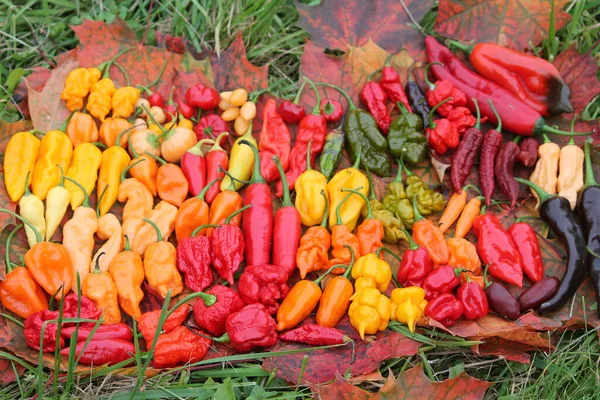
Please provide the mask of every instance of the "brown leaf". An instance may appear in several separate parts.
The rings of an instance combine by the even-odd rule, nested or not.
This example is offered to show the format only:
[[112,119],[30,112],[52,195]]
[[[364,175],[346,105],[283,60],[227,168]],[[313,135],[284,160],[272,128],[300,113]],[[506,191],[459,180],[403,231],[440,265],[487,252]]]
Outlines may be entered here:
[[517,0],[439,0],[439,10],[434,27],[437,32],[444,36],[459,40],[479,42],[491,42],[499,44],[521,51],[530,49],[532,45],[538,45],[548,33],[551,2],[554,1],[555,7],[555,26],[558,31],[570,18],[569,14],[561,10],[570,1],[566,0],[541,0],[537,1]]
[[439,399],[450,400],[454,399],[469,400],[474,400],[483,398],[487,389],[491,386],[491,383],[485,382],[474,378],[463,372],[454,378],[439,382],[431,382],[425,375],[423,371],[423,367],[421,364],[404,372],[396,378],[396,384],[391,391],[380,392],[382,399],[398,399],[402,398],[409,399],[417,398],[422,400],[429,399]]
[[523,364],[530,364],[530,355],[525,352],[537,350],[537,347],[522,343],[510,341],[499,338],[495,338],[493,339],[488,339],[485,343],[477,345],[473,347],[473,352],[478,355],[483,356],[500,356],[510,361],[514,361]]
[[[347,51],[353,48],[365,46],[372,40],[382,48],[391,53],[397,52],[404,48],[414,57],[419,57],[423,49],[424,43],[422,34],[411,25],[412,21],[399,0],[360,1],[328,0],[312,6],[296,3],[300,17],[298,24],[310,34],[313,44],[319,47]],[[433,4],[433,0],[403,0],[414,20],[420,21]]]
[[[554,64],[571,91],[571,104],[575,113],[580,113],[594,96],[600,93],[600,82],[597,77],[598,67],[597,60],[589,52],[584,54],[578,52],[575,45],[572,46],[559,54],[554,60]],[[566,118],[571,119],[573,114],[565,115]]]
[[314,393],[321,399],[351,400],[364,400],[373,398],[373,394],[361,389],[344,379],[344,377],[339,372],[335,372],[335,379],[331,384],[319,386],[314,389]]
[[[16,379],[15,370],[19,375],[23,373],[26,368],[17,363],[11,364],[11,361],[0,357],[0,385],[7,385],[17,380]],[[15,369],[12,368],[14,364]]]

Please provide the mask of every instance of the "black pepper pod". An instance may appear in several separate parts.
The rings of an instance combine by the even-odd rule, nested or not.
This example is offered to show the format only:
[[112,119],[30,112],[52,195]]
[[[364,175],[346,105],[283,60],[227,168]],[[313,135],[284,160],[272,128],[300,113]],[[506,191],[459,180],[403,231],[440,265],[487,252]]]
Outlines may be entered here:
[[514,166],[517,156],[520,151],[519,147],[515,141],[509,141],[504,143],[500,148],[496,157],[494,170],[496,179],[500,188],[510,201],[510,206],[513,207],[516,205],[518,199],[519,189],[518,183],[514,177]]
[[414,65],[409,68],[408,74],[408,81],[405,88],[405,92],[412,108],[412,112],[420,116],[422,120],[424,126],[429,126],[429,118],[430,108],[427,100],[423,92],[417,82],[414,81],[412,74],[412,69]]
[[462,141],[461,141],[452,158],[451,165],[451,181],[454,191],[459,194],[462,192],[462,188],[472,168],[475,158],[477,155],[483,139],[483,135],[480,129],[480,112],[477,100],[473,98],[477,113],[477,118],[475,126],[468,129],[463,136]]
[[560,280],[555,277],[545,277],[533,285],[519,296],[518,300],[520,308],[523,312],[532,309],[534,309],[553,296],[560,284]]
[[587,271],[587,254],[585,240],[582,227],[578,223],[574,214],[571,209],[570,202],[564,197],[549,194],[536,184],[527,180],[515,178],[520,183],[526,184],[536,192],[541,202],[539,213],[542,220],[550,225],[551,229],[566,247],[568,257],[566,271],[557,291],[550,299],[541,304],[539,310],[542,314],[558,310],[574,295],[584,278]]
[[498,282],[490,282],[487,277],[489,265],[485,268],[484,275],[484,283],[485,291],[489,306],[493,311],[507,319],[515,320],[519,318],[521,314],[519,303],[510,291],[502,284]]
[[[596,292],[597,303],[600,304],[600,260],[597,256],[600,252],[600,188],[594,176],[590,154],[591,148],[591,139],[587,139],[585,145],[585,169],[586,179],[584,187],[579,197],[577,205],[577,211],[581,218],[584,231],[588,250],[587,259],[589,272]],[[597,312],[600,317],[600,307]]]

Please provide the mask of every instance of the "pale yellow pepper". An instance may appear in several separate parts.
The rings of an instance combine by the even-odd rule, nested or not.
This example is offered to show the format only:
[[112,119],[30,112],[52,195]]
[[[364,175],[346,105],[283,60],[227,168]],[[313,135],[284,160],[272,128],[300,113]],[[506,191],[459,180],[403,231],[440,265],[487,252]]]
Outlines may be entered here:
[[[538,152],[539,157],[534,170],[530,177],[530,180],[538,185],[548,193],[553,194],[557,193],[558,174],[560,151],[560,147],[556,144],[552,142],[545,136],[544,137],[545,142],[539,147]],[[540,202],[536,193],[531,189],[532,194],[537,199],[536,210],[539,206]]]
[[584,185],[584,151],[574,143],[573,137],[571,140],[566,146],[562,147],[560,151],[558,185],[557,183],[558,194],[563,197],[567,198],[571,204],[571,208],[574,209],[577,203],[577,195]]

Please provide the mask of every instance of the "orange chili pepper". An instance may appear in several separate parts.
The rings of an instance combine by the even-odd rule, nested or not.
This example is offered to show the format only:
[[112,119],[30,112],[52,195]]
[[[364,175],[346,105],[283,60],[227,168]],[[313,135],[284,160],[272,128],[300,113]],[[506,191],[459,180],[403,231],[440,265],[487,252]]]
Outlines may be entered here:
[[117,289],[118,299],[119,304],[125,313],[137,320],[141,317],[142,313],[139,305],[144,296],[141,286],[144,281],[144,268],[141,256],[137,253],[130,250],[129,241],[126,236],[126,243],[123,252],[119,253],[112,262],[109,267],[109,272],[114,282]]
[[[360,246],[360,254],[365,255],[371,253],[375,253],[379,248],[383,247],[384,227],[382,221],[374,218],[371,203],[363,193],[352,189],[342,189],[342,192],[350,192],[360,196],[364,199],[367,206],[367,213],[366,217],[358,228],[356,236],[357,236]],[[380,258],[383,259],[383,254],[380,254]]]
[[[165,201],[161,201],[156,205],[154,209],[146,213],[146,218],[153,221],[159,228],[164,240],[168,240],[169,237],[175,229],[175,222],[178,208]],[[137,232],[135,238],[132,242],[131,249],[135,252],[141,255],[145,252],[148,246],[156,241],[156,233],[153,227],[144,222]]]
[[[331,236],[333,249],[332,254],[333,258],[329,261],[328,266],[339,264],[348,265],[352,258],[352,251],[353,251],[355,257],[361,257],[360,244],[358,238],[350,231],[347,225],[343,223],[340,212],[341,207],[347,199],[354,195],[354,193],[350,193],[336,206],[336,212],[337,224],[333,226]],[[333,271],[334,274],[339,274],[344,272],[343,268],[338,268]],[[350,251],[345,245],[351,246],[352,250]]]
[[[223,224],[224,222],[229,216],[242,207],[243,200],[240,194],[234,190],[233,181],[229,190],[222,191],[216,196],[211,205],[209,213],[209,224],[218,225]],[[242,214],[238,214],[231,219],[229,225],[238,226],[240,225]],[[214,228],[208,228],[206,231],[206,236],[209,236]]]
[[464,187],[461,193],[453,193],[446,206],[438,222],[438,226],[442,233],[446,232],[458,218],[461,212],[464,208],[466,204],[467,196],[467,191]]
[[153,243],[147,247],[144,253],[144,270],[146,278],[150,287],[158,292],[164,300],[170,291],[172,296],[180,294],[183,290],[183,285],[182,278],[177,268],[176,259],[176,250],[174,245],[166,241],[164,241],[159,227],[149,219],[142,220],[152,226],[155,230],[157,242]]
[[302,237],[296,254],[296,263],[300,273],[300,277],[304,279],[308,273],[326,268],[329,259],[328,253],[331,243],[331,237],[327,229],[329,214],[328,215],[329,203],[328,197],[324,190],[320,190],[320,194],[325,198],[325,210],[322,221],[320,225],[310,227]]
[[156,179],[157,191],[160,198],[178,207],[180,207],[186,198],[189,190],[189,184],[183,172],[180,167],[174,164],[168,163],[164,160],[149,153],[145,153],[152,157],[162,165],[158,169]]
[[[192,233],[197,227],[208,224],[209,216],[209,206],[204,199],[207,192],[217,181],[221,180],[221,178],[217,178],[204,187],[198,195],[184,201],[178,211],[175,226],[176,237],[178,242],[187,237],[190,237]],[[202,229],[196,234],[201,236],[205,235],[208,229]]]
[[[481,262],[478,255],[476,246],[467,240],[462,238],[452,238],[446,240],[450,256],[448,261],[448,265],[470,271],[471,278],[481,275]],[[461,275],[461,279],[465,282],[467,273],[463,272]]]
[[[108,271],[110,264],[117,254],[121,252],[123,248],[122,226],[118,218],[113,213],[107,213],[98,219],[97,224],[98,228],[96,233],[99,238],[106,241],[100,248],[92,259],[89,267],[91,273],[97,268],[104,272]],[[101,261],[98,260],[100,255],[104,255]]]
[[76,146],[82,143],[97,142],[99,134],[96,124],[91,115],[77,111],[75,111],[69,121],[66,128],[66,132],[74,146]]
[[152,210],[154,203],[154,198],[148,189],[140,182],[135,178],[123,179],[125,175],[122,175],[118,191],[118,198],[119,202],[124,203],[122,218],[123,222],[133,218],[144,218],[146,212]]
[[98,263],[101,257],[105,254],[100,252],[96,258],[95,268],[86,277],[82,283],[82,295],[93,301],[96,306],[104,311],[103,319],[105,324],[113,324],[121,322],[121,312],[119,306],[117,288],[109,271],[101,271]]
[[412,228],[412,236],[415,243],[426,249],[432,261],[437,265],[442,265],[447,264],[450,255],[448,249],[444,236],[440,229],[434,225],[432,221],[425,219],[419,212],[416,205],[416,199],[413,199],[413,210],[415,218]]
[[475,219],[480,213],[481,201],[484,197],[479,196],[473,198],[467,203],[462,212],[457,222],[455,230],[454,237],[459,238],[464,238],[470,231],[473,225]]
[[[322,326],[331,327],[335,327],[341,319],[347,313],[350,303],[350,299],[354,293],[354,288],[349,278],[351,270],[354,265],[354,253],[350,265],[346,269],[345,273],[341,276],[337,276],[328,281],[321,297],[316,317],[317,324]],[[352,251],[350,246],[348,249]]]
[[129,146],[130,152],[134,158],[131,161],[129,165],[130,169],[129,170],[130,175],[146,186],[153,196],[157,196],[156,179],[158,168],[156,161],[153,157],[147,154],[139,155],[133,147]]
[[122,134],[134,126],[129,121],[124,118],[116,117],[109,117],[104,120],[101,125],[99,131],[99,137],[100,141],[110,147],[116,145],[118,139],[119,141],[119,146],[126,148],[128,139]]

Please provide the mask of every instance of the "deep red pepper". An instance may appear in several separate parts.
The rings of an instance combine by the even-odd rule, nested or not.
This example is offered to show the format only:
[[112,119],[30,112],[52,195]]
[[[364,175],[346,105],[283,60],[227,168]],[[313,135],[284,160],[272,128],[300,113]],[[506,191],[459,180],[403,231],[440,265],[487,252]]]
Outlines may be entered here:
[[[92,365],[96,366],[109,365],[119,363],[129,359],[135,354],[135,347],[132,342],[120,339],[93,339],[86,345],[85,341],[77,344],[75,352],[76,359],[83,365]],[[65,347],[61,352],[61,356],[68,357],[70,349]]]
[[196,145],[187,150],[183,155],[180,162],[181,168],[188,182],[189,192],[192,196],[197,196],[202,190],[206,184],[207,181],[206,160],[205,156],[202,150],[202,146],[208,143],[213,143],[215,142],[207,138],[199,141]]
[[282,205],[275,213],[273,233],[273,263],[283,269],[289,276],[293,273],[296,267],[296,255],[298,248],[302,231],[301,220],[300,213],[291,202],[289,189],[284,170],[276,155],[273,159],[279,171],[283,187],[283,194]]
[[451,166],[451,181],[453,189],[455,192],[460,194],[467,178],[470,173],[479,149],[483,139],[483,135],[480,129],[480,116],[479,109],[476,101],[475,103],[477,110],[477,118],[475,126],[467,130],[463,137],[463,138],[452,157]]
[[285,332],[280,335],[279,338],[286,341],[296,342],[308,344],[314,346],[322,346],[340,344],[350,342],[352,339],[346,335],[340,330],[335,328],[322,326],[315,324],[307,324]]
[[287,100],[283,100],[279,105],[279,112],[284,121],[289,124],[297,124],[306,116],[306,112],[304,107],[298,104],[302,92],[306,84],[306,80],[301,86],[296,95],[293,101]]
[[452,97],[443,100],[430,110],[429,118],[430,124],[425,130],[425,134],[428,140],[429,146],[433,148],[438,154],[445,154],[448,149],[456,148],[459,144],[460,136],[456,128],[448,119],[444,118],[433,120],[433,113],[448,102],[452,101]]
[[533,283],[540,281],[544,275],[544,267],[536,232],[528,223],[518,222],[510,226],[508,230],[508,233],[512,238],[517,250],[521,256],[523,271],[530,281],[535,282]]
[[538,150],[540,145],[537,139],[533,137],[528,137],[523,140],[520,144],[520,150],[517,156],[517,160],[523,165],[527,167],[531,167],[535,165],[538,157]]
[[269,347],[275,345],[278,339],[275,320],[267,313],[265,307],[261,304],[251,304],[228,316],[226,322],[226,328],[229,345],[236,350],[242,352],[248,352],[257,347]]
[[413,112],[402,85],[399,74],[391,64],[392,53],[387,57],[381,72],[380,83],[387,95],[390,102],[397,105],[397,102],[401,102],[405,106],[409,113]]
[[560,280],[555,277],[545,277],[537,282],[519,296],[518,300],[521,312],[536,308],[546,301],[553,297],[560,284]]
[[[142,316],[138,322],[138,328],[147,344],[151,344],[156,333],[161,316],[162,310],[160,309],[143,313]],[[161,333],[169,333],[177,327],[183,325],[189,314],[189,305],[184,304],[171,311],[163,324]],[[202,300],[210,304],[216,302],[216,297],[203,294]]]
[[475,218],[473,225],[473,231],[477,237],[477,248],[479,256],[484,264],[489,265],[489,271],[493,276],[506,282],[512,284],[522,287],[523,277],[522,260],[513,240],[509,234],[501,224],[497,217],[489,214],[482,214]]
[[461,135],[467,131],[468,129],[476,124],[476,119],[468,108],[464,107],[455,107],[448,114],[447,118],[455,127],[458,133]]
[[[327,133],[327,122],[324,116],[320,112],[320,96],[315,86],[309,80],[309,84],[312,86],[316,96],[316,104],[311,113],[307,115],[301,120],[296,133],[295,143],[290,153],[290,163],[289,168],[286,173],[286,176],[290,190],[294,189],[296,179],[306,170],[307,162],[308,145],[311,141],[311,158],[310,162],[314,167],[314,162],[317,156],[323,149]],[[283,195],[282,184],[280,180],[276,186],[276,194],[279,198]]]
[[391,117],[387,108],[387,103],[388,97],[381,84],[373,81],[368,81],[363,87],[359,96],[361,101],[366,107],[369,112],[375,119],[378,127],[384,135],[387,135],[391,122]]
[[261,174],[268,183],[277,180],[279,176],[276,165],[272,160],[273,156],[278,156],[285,172],[289,167],[289,162],[291,143],[291,135],[288,128],[277,109],[277,105],[274,99],[270,99],[264,104],[262,129],[259,138],[259,143],[261,170]]
[[154,356],[152,364],[155,368],[171,368],[180,365],[197,362],[202,360],[212,345],[212,340],[205,335],[192,330],[186,326],[178,326],[170,332],[161,334],[159,337],[154,350]]
[[511,208],[515,206],[517,202],[519,193],[519,185],[514,176],[514,166],[519,150],[518,144],[513,141],[503,143],[496,157],[494,171],[495,177],[502,192],[509,198]]
[[[75,293],[71,293],[64,298],[63,307],[63,318],[78,318],[91,319],[98,320],[103,313],[103,309],[97,308],[94,302],[85,296],[79,296]],[[81,327],[91,327],[95,326],[95,323],[89,322],[85,322],[78,325]],[[62,327],[74,326],[76,323],[64,323]],[[78,306],[79,298],[81,304]]]
[[462,316],[464,310],[463,305],[452,293],[446,293],[440,295],[433,300],[429,301],[424,311],[424,315],[431,318],[447,327],[454,325],[458,319]]
[[[133,337],[131,328],[126,323],[117,323],[115,324],[103,324],[98,326],[95,331],[93,336],[93,340],[112,339],[118,339],[127,341],[131,341]],[[77,335],[76,342],[85,342],[95,328],[92,327],[80,327],[77,330]],[[61,336],[66,339],[71,339],[75,333],[76,328],[73,326],[69,327],[63,327],[61,330]]]
[[247,304],[261,303],[266,307],[266,311],[272,315],[276,313],[280,303],[289,292],[289,288],[287,284],[288,274],[279,267],[274,265],[265,264],[263,265],[250,265],[245,268],[239,279],[237,288],[240,296]]
[[464,107],[467,103],[467,101],[465,93],[455,87],[453,83],[447,80],[439,80],[434,83],[431,82],[428,77],[428,70],[435,64],[440,64],[438,63],[432,62],[425,67],[424,74],[424,79],[429,89],[426,94],[426,96],[428,103],[432,108],[438,105],[445,100],[450,98],[452,99],[438,108],[438,113],[446,118],[455,107]]
[[[40,350],[40,343],[43,325],[45,321],[54,320],[58,320],[58,311],[45,310],[32,314],[24,320],[24,331],[23,335],[27,346],[35,350]],[[61,337],[57,337],[58,329],[58,325],[55,323],[47,323],[44,331],[42,352],[54,352],[58,344],[59,348],[64,348],[64,339]]]
[[433,263],[426,249],[417,245],[413,240],[411,236],[408,232],[404,232],[409,242],[409,249],[404,252],[398,271],[397,276],[398,281],[403,287],[414,286],[421,286],[425,277],[433,270]]
[[238,270],[240,265],[244,258],[245,240],[241,228],[236,225],[230,225],[231,219],[252,206],[248,205],[235,211],[225,219],[224,223],[213,229],[209,236],[212,253],[212,262],[213,266],[221,278],[226,279],[230,285],[234,284],[233,274]]
[[[206,154],[206,182],[211,182],[215,179],[223,178],[225,175],[225,171],[228,169],[229,157],[228,153],[223,149],[219,143],[226,139],[229,134],[226,132],[222,132],[216,139],[214,144]],[[220,185],[214,184],[208,190],[205,195],[205,200],[208,204],[212,204],[213,201],[220,192]]]
[[198,300],[193,307],[194,318],[198,326],[216,336],[223,335],[226,330],[225,326],[226,320],[229,315],[242,309],[246,304],[232,288],[220,285],[215,285],[205,292],[216,297],[216,301],[213,305],[207,306],[202,300]]
[[163,97],[158,93],[157,92],[153,92],[153,93],[149,95],[148,100],[151,106],[155,106],[157,107],[164,108],[165,104]]
[[[482,193],[485,199],[485,203],[488,207],[491,202],[491,198],[495,188],[495,180],[494,173],[496,156],[503,142],[503,137],[500,131],[502,126],[500,117],[498,119],[499,123],[496,129],[488,130],[484,136],[482,142],[479,169],[479,176]],[[493,103],[491,107],[495,110]]]
[[203,110],[207,110],[217,108],[220,102],[220,96],[217,90],[214,88],[206,86],[201,83],[197,83],[197,84],[187,89],[185,96],[187,103],[191,106],[197,107]]
[[519,303],[509,290],[502,284],[498,282],[490,282],[487,278],[489,267],[486,267],[484,273],[484,283],[486,295],[490,309],[501,315],[505,318],[515,320],[519,318],[521,313]]
[[[218,136],[225,132],[229,132],[230,128],[228,122],[224,121],[218,114],[214,114],[202,116],[194,128],[194,131],[198,140],[207,139],[214,139]],[[223,136],[219,143],[222,147],[226,142],[228,137]]]
[[482,317],[488,314],[489,308],[487,297],[483,288],[477,283],[471,281],[470,277],[467,273],[467,282],[462,285],[458,290],[457,295],[458,300],[460,300],[463,306],[464,315],[467,319],[474,320]]
[[320,103],[320,109],[321,113],[325,118],[328,122],[333,123],[338,122],[343,116],[345,111],[342,105],[339,101],[331,99],[322,99]]
[[184,118],[189,119],[193,118],[196,114],[197,112],[195,108],[183,100],[178,100],[177,103],[177,107],[179,112]]
[[253,175],[244,198],[244,205],[252,205],[243,212],[242,228],[246,245],[245,252],[246,265],[270,264],[272,242],[273,224],[273,208],[270,188],[262,176],[260,170],[260,161],[258,149],[250,142],[243,140],[240,144],[250,146],[255,155]]
[[[177,268],[184,276],[184,281],[186,286],[195,291],[199,292],[211,285],[214,279],[214,275],[211,269],[212,253],[209,237],[205,236],[193,236],[185,238],[178,243],[177,249]],[[209,227],[204,224],[203,228]],[[209,226],[214,228],[214,225]]]
[[447,265],[443,265],[432,270],[424,279],[421,286],[425,291],[426,295],[425,298],[429,301],[443,294],[450,293],[460,284],[460,274],[464,270],[460,268],[455,268]]

